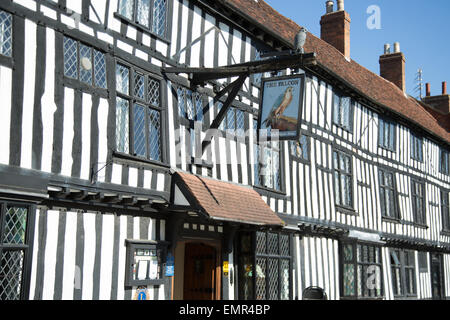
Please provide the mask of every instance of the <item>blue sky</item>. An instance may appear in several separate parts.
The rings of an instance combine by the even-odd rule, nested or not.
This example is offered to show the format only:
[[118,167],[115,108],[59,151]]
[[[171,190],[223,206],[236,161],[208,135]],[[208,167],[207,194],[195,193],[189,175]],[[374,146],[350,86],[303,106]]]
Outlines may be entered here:
[[[405,54],[406,62],[406,85],[407,93],[415,97],[419,94],[415,91],[417,70],[422,67],[424,88],[428,81],[431,85],[431,95],[441,95],[442,81],[450,82],[450,42],[448,34],[450,30],[450,0],[345,0],[345,10],[351,15],[351,58],[374,73],[379,74],[379,57],[383,52],[385,43],[390,43],[393,51],[393,42],[400,42],[401,51]],[[320,18],[325,12],[325,0],[264,0],[283,15],[291,19],[300,25],[305,27],[312,33],[320,38]],[[367,21],[371,15],[367,13],[367,8],[372,5],[380,7],[381,17],[381,29],[368,29]],[[422,92],[425,94],[425,87]],[[335,0],[335,10],[337,1]]]

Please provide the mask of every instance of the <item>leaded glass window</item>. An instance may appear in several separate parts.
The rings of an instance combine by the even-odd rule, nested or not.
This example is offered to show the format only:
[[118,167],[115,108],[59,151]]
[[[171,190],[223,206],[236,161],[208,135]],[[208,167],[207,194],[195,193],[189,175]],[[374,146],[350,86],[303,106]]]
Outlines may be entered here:
[[379,120],[378,128],[379,132],[378,141],[378,146],[385,149],[395,152],[396,148],[396,127],[395,123],[386,119],[384,119],[380,117]]
[[395,297],[409,297],[417,295],[416,274],[415,261],[415,252],[413,251],[396,249],[391,249],[390,252],[391,276],[393,291]]
[[[258,231],[256,232],[245,232],[240,234],[239,239],[240,246],[239,251],[239,260],[241,264],[239,266],[239,299],[274,300],[289,300],[291,295],[291,272],[290,235],[267,231]],[[252,289],[254,286],[254,294]]]
[[445,231],[450,231],[450,211],[449,192],[446,190],[441,190],[440,194],[441,196],[441,204],[442,224],[442,229]]
[[341,243],[341,265],[342,275],[341,280],[343,297],[363,299],[378,298],[382,297],[383,293],[382,282],[382,271],[381,248],[377,246],[355,242],[349,243]]
[[423,139],[413,134],[411,134],[411,158],[418,161],[423,162]]
[[395,181],[395,177],[394,173],[393,173],[379,169],[379,182],[380,204],[382,216],[394,218],[399,218],[399,213],[397,201],[397,194]]
[[127,153],[139,157],[162,162],[161,128],[162,124],[161,114],[160,87],[160,81],[150,76],[139,70],[117,63],[116,68],[116,89],[117,93],[116,104],[116,150],[120,152]]
[[203,112],[203,106],[204,108],[203,100],[203,96],[198,93],[182,87],[177,88],[177,93],[179,116],[182,118],[198,122],[203,122],[204,117]]
[[310,151],[310,146],[309,148],[310,143],[310,139],[309,137],[305,135],[301,135],[300,139],[297,141],[291,141],[290,144],[291,155],[297,158],[302,160],[309,161],[310,159],[309,153]]
[[107,89],[106,66],[105,54],[91,47],[81,43],[78,41],[68,37],[64,37],[63,43],[64,65],[64,75],[68,78],[77,80],[87,85],[103,89]]
[[351,98],[335,93],[334,94],[334,98],[333,119],[333,123],[337,126],[342,128],[348,131],[352,131],[353,123],[353,102]]
[[0,54],[9,57],[13,56],[12,55],[12,40],[13,24],[13,20],[12,15],[4,11],[0,10]]
[[[244,136],[245,132],[245,112],[237,108],[233,107],[229,107],[229,108],[223,120],[219,126],[219,129],[231,134],[240,136]],[[221,102],[216,103],[218,107],[218,111],[220,111],[223,105]]]
[[425,192],[425,183],[414,180],[411,180],[411,194],[413,214],[414,222],[419,224],[426,225],[426,215]]
[[449,152],[443,149],[440,149],[439,168],[440,173],[442,173],[448,175],[450,171],[449,168],[450,168],[449,163],[450,159],[449,154]]
[[118,11],[119,15],[161,37],[166,37],[167,29],[167,0],[119,0]]
[[29,207],[23,206],[18,206],[7,203],[0,203],[0,300],[17,300],[24,299],[27,292],[24,292],[26,285],[24,281],[27,270],[26,266],[30,263],[28,256],[29,252],[28,241],[29,243],[28,224],[30,220],[30,211]]
[[334,151],[333,155],[334,167],[334,180],[335,200],[337,205],[345,207],[352,208],[353,206],[353,189],[352,185],[353,181],[352,166],[352,157],[342,152],[338,151]]

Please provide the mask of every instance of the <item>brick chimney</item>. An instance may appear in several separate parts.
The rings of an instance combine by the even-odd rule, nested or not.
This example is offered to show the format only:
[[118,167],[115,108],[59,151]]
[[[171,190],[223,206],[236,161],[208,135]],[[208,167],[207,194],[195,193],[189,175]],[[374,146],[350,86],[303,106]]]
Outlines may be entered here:
[[426,97],[423,98],[422,101],[434,109],[445,115],[446,115],[450,114],[450,96],[447,92],[447,82],[443,82],[442,85],[442,93],[441,95],[431,96],[431,90],[430,85],[428,82],[426,85]]
[[397,41],[394,45],[394,53],[390,53],[390,45],[388,44],[385,45],[385,53],[381,56],[379,61],[380,65],[380,75],[387,80],[393,83],[397,86],[404,92],[406,92],[405,75],[405,58],[404,54],[400,50],[400,45]]
[[321,39],[325,41],[333,46],[337,49],[348,59],[350,59],[350,26],[351,20],[349,15],[344,9],[344,0],[337,0],[338,10],[334,12],[333,9],[334,2],[330,0],[326,2],[326,14],[322,16],[320,21],[321,27]]

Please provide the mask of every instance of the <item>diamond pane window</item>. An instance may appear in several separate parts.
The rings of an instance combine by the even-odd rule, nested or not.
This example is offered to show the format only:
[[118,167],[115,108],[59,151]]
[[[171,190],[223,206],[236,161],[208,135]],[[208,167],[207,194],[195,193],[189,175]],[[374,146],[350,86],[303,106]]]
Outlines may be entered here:
[[132,18],[133,20],[134,4],[134,0],[120,0],[119,3],[119,14],[131,20]]
[[166,33],[166,23],[167,9],[166,0],[154,0],[153,15],[153,26],[152,31],[159,36],[164,37]]
[[102,53],[96,50],[94,50],[94,69],[95,85],[100,88],[106,89],[107,88],[106,67],[106,62],[105,55]]
[[198,122],[203,122],[204,117],[203,116],[203,96],[197,92],[193,92],[187,89],[183,88],[178,88],[177,92],[179,112],[180,117],[190,120]]
[[14,207],[9,207],[6,211],[4,217],[3,243],[8,244],[24,244],[26,239],[25,238],[26,232],[27,216],[28,210],[25,208]]
[[160,82],[153,79],[149,78],[148,91],[148,100],[151,105],[159,107],[160,105]]
[[146,156],[145,122],[145,107],[135,103],[134,108],[134,151],[135,155],[142,156]]
[[[92,50],[90,47],[80,44],[79,51],[80,49],[80,81],[81,81],[87,84],[92,84]],[[89,65],[90,63],[90,67],[89,69]]]
[[269,258],[268,261],[268,274],[269,278],[268,289],[268,300],[278,300],[279,296],[279,264],[279,259]]
[[142,100],[145,100],[145,76],[137,72],[134,75],[134,96]]
[[291,141],[290,143],[291,151],[291,155],[297,158],[307,161],[309,161],[309,139],[306,135],[302,135],[298,141]]
[[77,41],[67,37],[64,37],[64,75],[70,78],[78,79],[78,45]]
[[160,112],[155,110],[149,109],[149,145],[150,159],[160,161],[161,159],[161,147],[160,143],[161,139],[160,128],[161,123],[160,116]]
[[130,72],[128,68],[122,65],[118,64],[117,63],[116,70],[116,90],[121,93],[125,94],[129,94],[129,78]]
[[333,120],[333,123],[337,126],[342,128],[348,131],[352,131],[352,127],[353,125],[352,121],[353,113],[353,103],[351,98],[339,95],[340,94],[335,93],[334,96]]
[[9,57],[13,56],[12,55],[12,15],[3,11],[0,10],[0,54]]
[[149,19],[150,5],[150,0],[137,0],[136,2],[137,6],[136,13],[136,22],[143,26],[147,27],[148,29],[150,23]]
[[266,263],[266,259],[262,258],[257,258],[256,261],[256,273],[255,277],[256,291],[256,299],[259,300],[265,300],[266,298],[266,270],[267,272]]
[[129,151],[129,103],[127,100],[117,97],[116,108],[116,149],[121,152],[128,153]]
[[23,206],[16,206],[9,203],[0,202],[0,301],[7,300],[17,300],[24,299],[26,294],[23,283],[25,277],[31,268],[30,264],[31,262],[28,257],[29,253],[28,239],[32,238],[32,234],[28,234],[28,220],[32,219],[29,207]]

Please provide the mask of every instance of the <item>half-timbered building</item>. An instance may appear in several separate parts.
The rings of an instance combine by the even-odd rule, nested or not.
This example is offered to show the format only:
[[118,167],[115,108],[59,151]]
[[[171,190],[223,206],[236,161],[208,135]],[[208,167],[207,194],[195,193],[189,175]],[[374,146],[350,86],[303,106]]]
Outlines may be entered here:
[[[321,20],[322,33],[319,38],[309,32],[303,50],[297,50],[294,40],[301,27],[259,0],[1,0],[0,11],[0,300],[29,299],[33,300],[222,299],[294,300],[303,298],[307,287],[322,287],[328,299],[442,299],[450,297],[450,138],[448,122],[450,105],[445,83],[442,95],[416,100],[405,93],[405,58],[397,43],[392,54],[387,47],[380,59],[380,76],[371,72],[352,60],[350,52],[350,16],[340,0],[336,11],[331,0]],[[261,88],[266,79],[300,74],[304,80],[300,139],[293,141],[259,142],[257,133]]]

